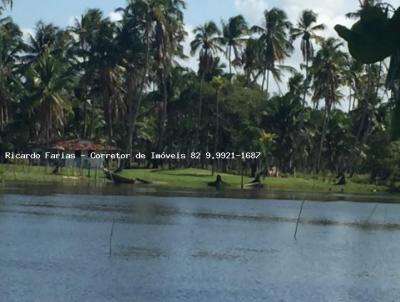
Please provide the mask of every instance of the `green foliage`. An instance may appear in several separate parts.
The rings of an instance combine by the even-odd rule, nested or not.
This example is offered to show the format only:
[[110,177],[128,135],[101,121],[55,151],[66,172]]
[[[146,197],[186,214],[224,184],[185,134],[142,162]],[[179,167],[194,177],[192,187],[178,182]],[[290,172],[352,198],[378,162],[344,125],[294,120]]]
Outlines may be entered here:
[[[288,174],[317,170],[333,174],[340,171],[370,173],[372,178],[395,179],[397,143],[400,131],[399,90],[399,54],[392,56],[386,84],[393,94],[389,103],[385,85],[386,70],[384,63],[364,65],[360,63],[383,58],[391,47],[380,40],[391,37],[393,28],[400,23],[400,12],[390,13],[384,4],[369,2],[354,15],[361,18],[351,30],[337,28],[341,35],[350,42],[351,55],[360,52],[358,61],[353,59],[344,51],[342,42],[334,38],[322,39],[319,35],[326,26],[319,24],[316,12],[304,10],[294,27],[283,9],[277,8],[265,10],[263,24],[249,24],[242,15],[230,17],[220,25],[212,20],[194,28],[194,39],[190,41],[191,55],[197,57],[199,65],[195,71],[179,65],[186,57],[183,47],[186,36],[184,22],[185,0],[129,0],[125,6],[118,9],[122,19],[114,23],[98,9],[89,9],[68,28],[60,28],[50,23],[38,22],[34,33],[25,40],[19,27],[9,18],[0,19],[0,149],[28,150],[33,145],[49,145],[56,140],[66,138],[82,138],[110,143],[127,152],[146,152],[157,151],[189,153],[193,151],[264,152],[263,162],[249,160],[246,164],[254,170],[267,163]],[[304,61],[298,70],[284,63],[294,52],[293,41],[301,38],[300,48]],[[236,161],[219,168],[234,171],[238,169]],[[2,13],[13,1],[2,1],[0,7]],[[346,97],[350,99],[349,112],[342,111]],[[279,88],[274,94],[269,87],[273,79]],[[187,164],[206,167],[209,162]],[[358,48],[356,39],[366,43],[362,48]],[[148,162],[147,165],[160,166],[163,162]],[[287,81],[287,88],[279,87],[282,81]]]
[[269,157],[272,151],[274,142],[275,142],[276,136],[275,134],[266,132],[265,130],[261,130],[260,133],[259,142],[260,148],[262,151],[265,158]]

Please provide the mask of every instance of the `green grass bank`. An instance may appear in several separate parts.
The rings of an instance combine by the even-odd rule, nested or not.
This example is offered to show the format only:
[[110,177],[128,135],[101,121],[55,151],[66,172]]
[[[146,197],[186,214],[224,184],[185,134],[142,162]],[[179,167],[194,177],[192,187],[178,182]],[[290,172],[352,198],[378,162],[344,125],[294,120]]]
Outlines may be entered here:
[[[264,188],[261,190],[280,191],[319,192],[371,193],[372,192],[388,192],[388,188],[384,186],[380,186],[368,183],[368,176],[356,175],[351,179],[347,179],[347,184],[343,186],[335,186],[335,176],[328,174],[324,175],[298,174],[296,176],[278,177],[268,177],[263,180]],[[134,178],[141,178],[152,182],[152,186],[166,186],[174,188],[180,188],[207,189],[207,182],[214,181],[217,174],[221,175],[224,182],[229,183],[229,189],[241,189],[241,176],[219,172],[212,176],[210,170],[196,169],[190,168],[172,170],[164,169],[160,170],[148,169],[140,169],[124,170],[122,173],[123,176]],[[13,181],[22,182],[57,182],[104,183],[108,182],[101,169],[95,170],[62,168],[57,175],[53,174],[53,167],[2,164],[0,167],[0,180],[4,182],[9,182]],[[245,176],[243,179],[245,185],[252,179]]]

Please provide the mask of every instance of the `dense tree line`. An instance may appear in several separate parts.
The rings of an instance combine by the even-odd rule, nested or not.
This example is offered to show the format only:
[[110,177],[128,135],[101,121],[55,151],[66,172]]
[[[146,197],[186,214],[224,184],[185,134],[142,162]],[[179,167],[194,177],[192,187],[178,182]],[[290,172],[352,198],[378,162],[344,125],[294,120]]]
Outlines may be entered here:
[[[335,37],[323,38],[325,26],[319,23],[317,14],[310,10],[303,11],[296,23],[289,19],[286,12],[276,7],[265,11],[263,24],[251,25],[240,14],[218,24],[210,21],[195,28],[190,54],[184,54],[183,44],[187,36],[184,25],[185,0],[129,0],[125,7],[117,9],[122,19],[114,23],[98,9],[89,9],[68,28],[59,28],[53,24],[38,22],[34,34],[26,39],[11,18],[3,16],[5,6],[11,5],[12,1],[2,1],[0,29],[0,147],[4,150],[23,150],[33,145],[48,145],[61,138],[81,138],[113,144],[125,151],[159,152],[226,151],[233,152],[262,151],[265,159],[257,165],[277,166],[283,172],[325,170],[370,173],[373,178],[394,179],[399,165],[400,143],[400,107],[398,83],[388,88],[385,81],[388,70],[386,62],[362,64],[354,60],[346,51],[342,41]],[[297,69],[284,63],[295,51],[301,51],[304,60]],[[179,65],[188,55],[197,56],[199,64],[197,71]],[[365,7],[375,5],[390,15],[391,10],[375,1],[365,1],[358,12],[349,15],[356,18]],[[273,81],[278,89],[274,94],[271,88]],[[296,40],[300,41],[300,49],[295,48]],[[349,109],[342,110],[346,100]]]

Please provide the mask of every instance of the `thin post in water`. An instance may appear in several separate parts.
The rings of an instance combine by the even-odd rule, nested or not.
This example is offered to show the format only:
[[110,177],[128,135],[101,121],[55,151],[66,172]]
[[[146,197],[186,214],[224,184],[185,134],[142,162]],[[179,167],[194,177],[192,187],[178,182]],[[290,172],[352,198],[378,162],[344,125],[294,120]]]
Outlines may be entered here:
[[297,236],[298,226],[301,216],[303,208],[305,201],[304,199],[301,204],[300,210],[298,216],[297,220],[296,225],[294,236],[294,239],[297,240]]
[[113,256],[112,255],[112,242],[114,230],[115,220],[115,218],[113,218],[110,234],[109,241],[109,257]]

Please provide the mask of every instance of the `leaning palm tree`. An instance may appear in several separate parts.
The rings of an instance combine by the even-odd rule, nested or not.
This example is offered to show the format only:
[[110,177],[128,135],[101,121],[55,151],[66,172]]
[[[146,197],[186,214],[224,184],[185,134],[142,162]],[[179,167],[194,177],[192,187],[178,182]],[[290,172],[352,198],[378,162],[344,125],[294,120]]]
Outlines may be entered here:
[[317,102],[321,99],[323,99],[325,104],[323,119],[323,125],[317,159],[316,165],[316,169],[318,172],[320,168],[322,152],[324,145],[327,129],[329,119],[332,108],[338,103],[341,96],[339,89],[342,84],[344,79],[343,75],[343,71],[346,61],[346,54],[340,50],[342,43],[336,39],[330,38],[321,42],[321,48],[317,53],[311,68],[314,94],[313,99]]
[[155,0],[129,0],[127,6],[116,10],[122,14],[122,19],[118,24],[117,42],[118,46],[121,50],[121,54],[126,71],[125,74],[126,92],[125,96],[128,107],[128,137],[126,143],[126,151],[131,154],[133,143],[133,136],[136,130],[136,124],[144,95],[145,89],[150,80],[149,69],[151,62],[151,45],[154,35],[155,20],[157,19],[159,9],[155,4]]
[[[222,22],[222,31],[224,40],[224,44],[225,44],[227,48],[226,52],[229,63],[229,72],[232,76],[232,65],[241,65],[241,50],[246,39],[245,37],[248,32],[248,27],[246,21],[242,15],[238,15],[229,19],[227,23]],[[233,53],[234,57],[231,57]]]
[[263,62],[264,66],[262,86],[262,90],[264,90],[264,86],[266,82],[266,89],[267,95],[269,90],[269,82],[270,72],[274,69],[276,62],[282,63],[286,57],[288,57],[293,50],[293,47],[290,35],[290,31],[292,27],[291,23],[288,19],[287,14],[282,10],[277,8],[273,8],[270,10],[265,10],[264,14],[265,22],[265,27],[255,26],[252,27],[252,31],[260,35],[259,39],[263,49]]
[[126,151],[132,153],[133,136],[136,127],[139,111],[144,95],[146,86],[152,81],[158,84],[159,94],[161,98],[158,123],[158,137],[156,143],[157,151],[161,151],[164,134],[166,129],[168,97],[168,77],[176,56],[182,56],[182,47],[180,43],[183,41],[185,34],[183,26],[183,15],[182,11],[185,7],[185,1],[181,0],[129,0],[126,7],[117,9],[122,15],[122,20],[118,23],[117,36],[117,46],[120,51],[122,65],[125,69],[124,75],[125,89],[125,102],[128,106],[128,138],[126,144]]
[[309,62],[311,62],[314,56],[314,49],[313,40],[317,41],[321,39],[317,34],[317,32],[325,29],[325,26],[322,24],[317,24],[317,14],[310,10],[304,10],[301,14],[297,26],[292,29],[292,37],[294,40],[301,37],[301,50],[303,58],[305,65],[305,79],[303,99],[303,106],[305,106],[306,97],[309,86],[308,72],[309,70]]
[[191,51],[191,55],[194,56],[197,52],[199,55],[199,67],[200,83],[198,117],[198,125],[197,130],[199,132],[202,118],[203,85],[206,77],[210,72],[214,65],[215,56],[216,56],[218,52],[223,52],[222,46],[223,44],[223,39],[220,35],[221,33],[217,26],[214,22],[210,21],[205,23],[205,24],[194,29],[195,39],[190,43]]

